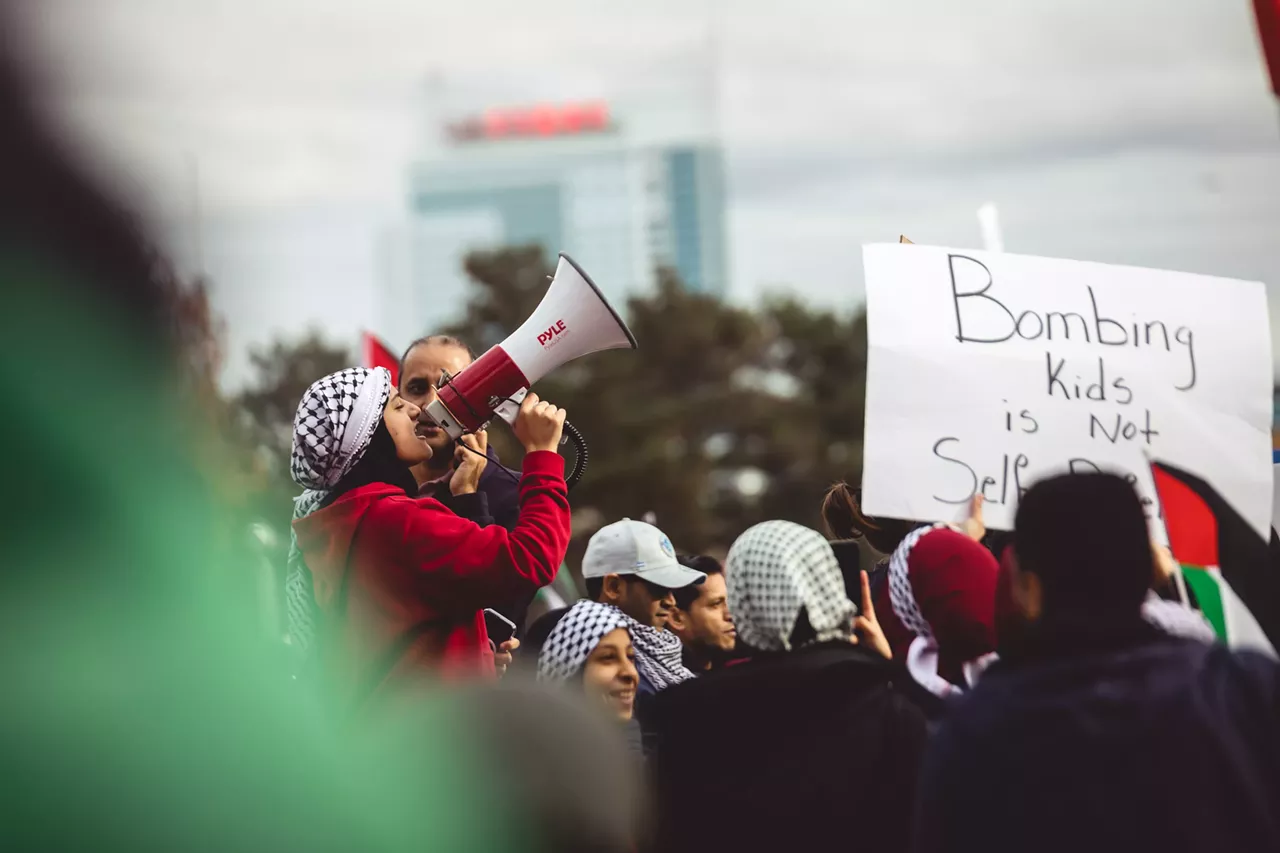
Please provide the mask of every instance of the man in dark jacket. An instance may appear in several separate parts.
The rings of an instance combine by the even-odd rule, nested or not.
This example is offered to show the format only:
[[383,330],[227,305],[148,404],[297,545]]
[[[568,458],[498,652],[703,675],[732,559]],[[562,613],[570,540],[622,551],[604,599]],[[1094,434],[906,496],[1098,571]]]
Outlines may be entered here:
[[924,714],[892,685],[898,671],[888,658],[888,645],[877,629],[864,575],[861,610],[849,599],[835,555],[820,533],[788,522],[772,521],[750,528],[733,544],[724,576],[740,644],[750,645],[751,659],[659,692],[654,705],[655,741],[652,754],[657,821],[654,850],[704,853],[711,850],[860,850],[895,853],[908,847],[917,772],[926,737]]
[[[512,531],[519,516],[519,473],[502,466],[495,451],[487,446],[487,435],[464,438],[465,444],[456,446],[444,430],[420,424],[419,430],[433,450],[431,459],[415,467],[412,472],[419,485],[419,497],[434,497],[455,513],[484,527],[494,523]],[[402,355],[399,372],[399,389],[402,397],[422,409],[434,400],[443,374],[456,375],[473,361],[475,355],[462,340],[448,335],[432,335],[413,341]],[[482,451],[487,457],[475,490],[452,488],[453,476],[462,454],[472,453]],[[490,605],[518,626],[524,626],[531,598],[494,603]],[[512,651],[519,645],[519,641],[509,641],[496,650],[499,669],[510,663]]]
[[[437,498],[459,514],[481,523],[498,523],[509,530],[514,527],[519,511],[518,493],[519,473],[501,466],[496,453],[485,445],[488,463],[482,472],[479,485],[472,498],[454,495],[449,488],[457,454],[471,452],[455,448],[447,433],[440,429],[422,425],[419,430],[433,450],[432,459],[414,468],[413,472],[420,485],[420,496]],[[435,399],[443,374],[456,375],[473,361],[472,351],[459,339],[444,335],[432,335],[413,341],[401,357],[399,376],[400,393],[404,399],[423,409]]]
[[1280,668],[1267,658],[1163,634],[1143,621],[1141,610],[1151,577],[1152,556],[1143,509],[1131,486],[1117,476],[1092,474],[1060,477],[1039,483],[1023,497],[1017,515],[1011,578],[1012,596],[1025,621],[1013,648],[1001,637],[1003,658],[951,712],[930,747],[921,783],[917,851],[1131,851],[1280,850]]

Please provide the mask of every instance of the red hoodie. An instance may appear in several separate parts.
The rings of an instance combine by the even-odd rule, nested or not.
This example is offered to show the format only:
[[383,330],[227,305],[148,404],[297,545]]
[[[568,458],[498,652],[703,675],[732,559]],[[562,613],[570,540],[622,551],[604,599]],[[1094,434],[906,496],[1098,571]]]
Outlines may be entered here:
[[453,678],[495,673],[481,608],[494,602],[516,600],[553,581],[570,541],[570,516],[562,456],[542,451],[526,454],[520,486],[520,515],[512,532],[496,524],[484,528],[458,516],[432,498],[409,498],[401,488],[375,483],[349,491],[328,506],[294,522],[299,547],[313,577],[315,597],[323,618],[320,635],[323,663],[355,704],[393,684],[427,673]]

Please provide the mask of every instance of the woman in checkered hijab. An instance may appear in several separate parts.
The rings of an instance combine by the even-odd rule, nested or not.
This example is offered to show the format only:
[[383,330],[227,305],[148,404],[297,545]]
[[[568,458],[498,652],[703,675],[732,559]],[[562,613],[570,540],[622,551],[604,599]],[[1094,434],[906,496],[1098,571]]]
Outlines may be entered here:
[[862,575],[862,612],[848,596],[842,571],[830,544],[818,532],[791,522],[778,520],[755,525],[740,536],[729,552],[726,568],[729,610],[733,614],[739,641],[758,651],[785,651],[805,645],[835,641],[860,642],[855,628],[870,641],[870,647],[890,657],[874,614],[865,571]]
[[580,682],[589,699],[604,706],[621,721],[631,721],[638,682],[634,648],[629,628],[634,622],[616,607],[583,599],[563,614],[539,650],[536,675],[539,680],[556,683]]
[[429,674],[449,678],[495,675],[494,651],[488,639],[482,608],[493,601],[516,600],[553,581],[568,544],[570,524],[563,458],[556,452],[565,413],[531,394],[522,404],[514,429],[526,448],[520,489],[521,509],[515,528],[484,527],[458,516],[434,498],[419,498],[410,467],[427,460],[433,451],[418,430],[419,407],[399,396],[386,369],[351,368],[317,380],[304,395],[295,418],[292,475],[306,490],[297,501],[293,529],[297,542],[289,581],[291,628],[300,646],[315,637],[325,673],[342,699],[352,707],[392,689],[394,684]]
[[[858,848],[875,851],[909,850],[916,777],[926,738],[925,715],[897,685],[904,679],[877,627],[865,573],[861,573],[857,604],[847,592],[843,575],[831,546],[819,532],[788,521],[768,521],[746,530],[730,548],[724,573],[739,642],[750,647],[750,657],[703,678],[692,679],[658,694],[653,710],[654,746],[650,756],[659,826],[653,848],[667,851],[828,849],[834,839],[855,836]],[[707,815],[729,815],[733,820],[708,820]],[[714,782],[708,783],[707,768],[715,768]]]

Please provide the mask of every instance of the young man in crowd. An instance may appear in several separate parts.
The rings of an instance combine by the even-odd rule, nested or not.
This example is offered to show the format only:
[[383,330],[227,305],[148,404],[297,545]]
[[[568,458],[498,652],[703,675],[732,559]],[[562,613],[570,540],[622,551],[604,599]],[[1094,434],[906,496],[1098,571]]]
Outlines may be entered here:
[[[661,530],[647,523],[624,518],[597,531],[588,542],[582,566],[589,599],[617,607],[634,622],[633,638],[640,677],[638,692],[642,706],[644,697],[693,676],[682,663],[682,648],[679,638],[667,628],[676,604],[674,590],[705,582],[706,574],[680,564],[669,539]],[[643,726],[643,708],[639,712]]]
[[1280,850],[1280,664],[1259,655],[1166,634],[1144,620],[1142,610],[1151,580],[1153,556],[1142,506],[1129,483],[1110,474],[1060,476],[1037,484],[1020,501],[1008,581],[1022,623],[1013,646],[1000,630],[1001,661],[988,670],[972,693],[957,704],[931,744],[921,782],[917,830],[917,851],[1125,851]]
[[702,555],[691,555],[678,558],[681,565],[706,575],[706,580],[702,583],[674,590],[675,607],[669,613],[669,629],[680,638],[683,645],[683,661],[685,666],[695,673],[710,671],[728,659],[736,644],[736,630],[727,603],[727,593],[723,566],[714,558]]

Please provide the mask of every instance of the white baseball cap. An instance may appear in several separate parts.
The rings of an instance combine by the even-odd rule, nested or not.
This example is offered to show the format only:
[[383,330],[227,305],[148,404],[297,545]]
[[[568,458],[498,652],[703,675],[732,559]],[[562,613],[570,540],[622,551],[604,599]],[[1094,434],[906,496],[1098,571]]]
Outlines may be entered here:
[[650,524],[625,518],[601,528],[589,540],[582,564],[583,578],[603,577],[608,574],[633,575],[663,588],[678,589],[705,581],[706,575],[680,564],[669,539],[661,530]]

